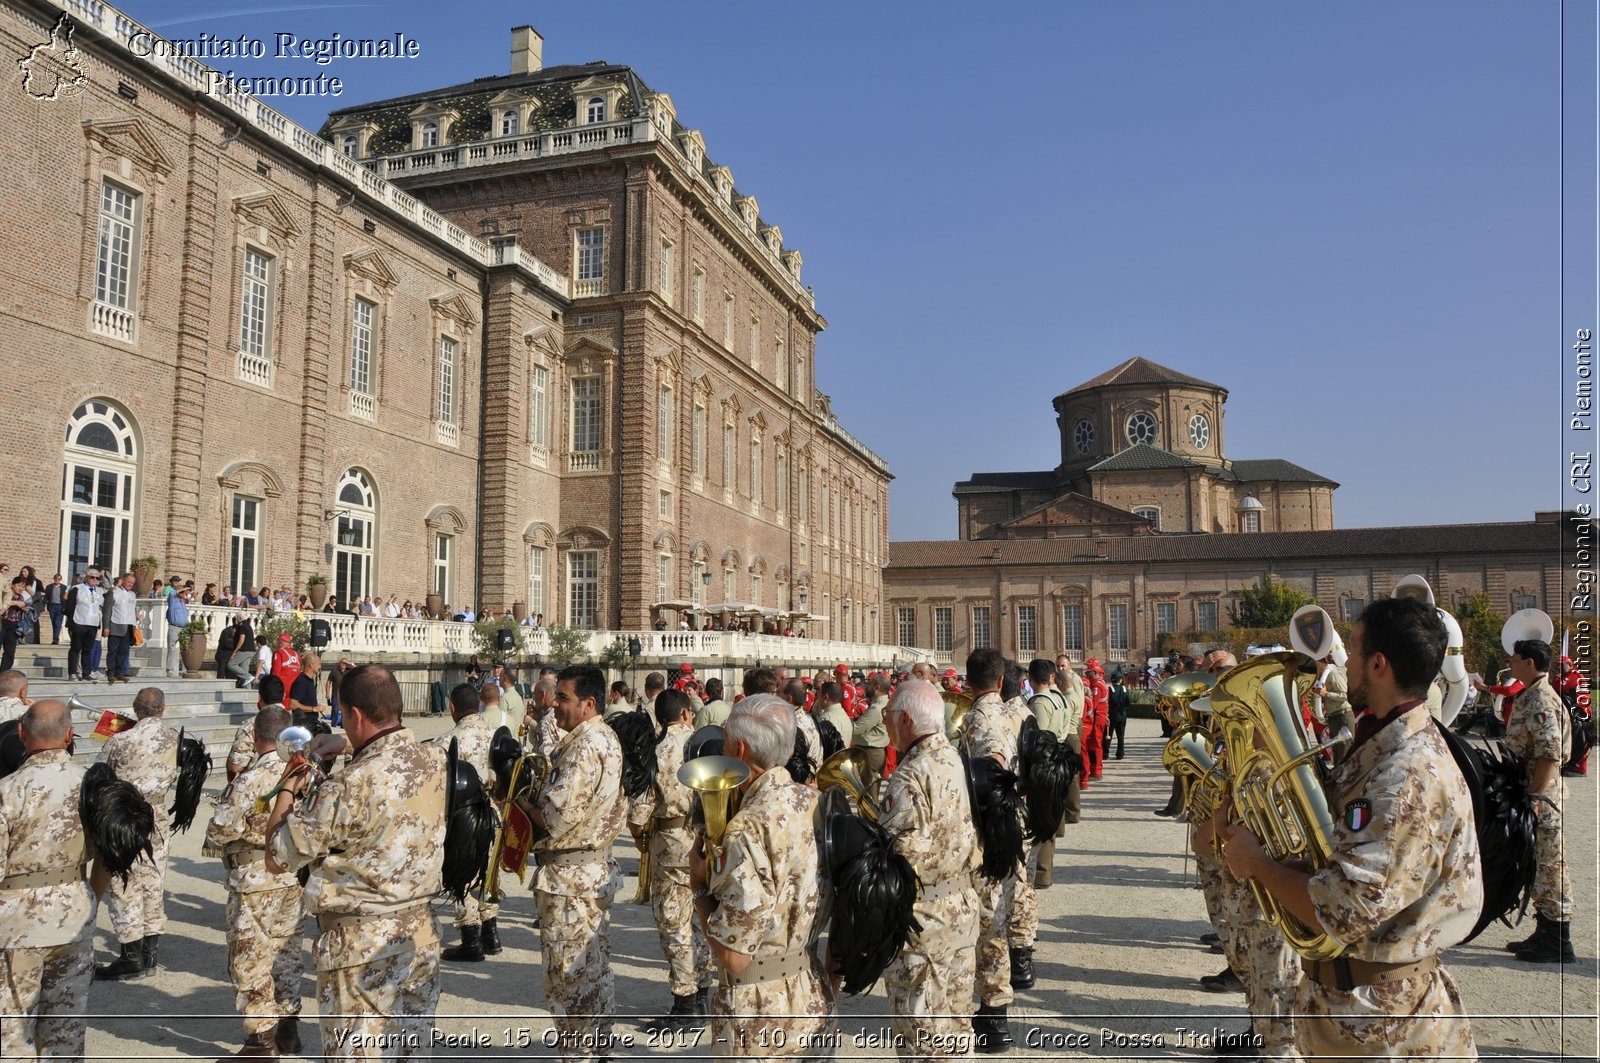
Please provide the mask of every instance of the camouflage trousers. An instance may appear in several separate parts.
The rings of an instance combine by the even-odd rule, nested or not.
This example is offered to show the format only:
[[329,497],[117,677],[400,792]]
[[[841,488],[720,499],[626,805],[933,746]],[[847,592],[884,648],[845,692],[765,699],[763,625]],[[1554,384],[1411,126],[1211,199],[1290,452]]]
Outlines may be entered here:
[[428,1059],[432,1057],[432,1033],[438,1001],[440,949],[437,934],[432,932],[429,918],[429,933],[388,949],[377,959],[363,965],[319,971],[317,978],[320,1034],[325,1061],[332,1063],[354,1060]]
[[87,938],[57,946],[0,950],[0,1030],[0,1059],[11,1060],[56,1059],[82,1059],[85,1048],[85,1016],[92,973],[92,941]]
[[280,1018],[297,1016],[301,1010],[301,985],[303,973],[303,890],[295,887],[248,893],[228,892],[226,916],[229,975],[235,989],[235,1005],[242,1017],[247,1035],[270,1031]]
[[551,1005],[562,1060],[585,1060],[605,1057],[615,1011],[614,976],[610,960],[610,896],[601,900],[590,896],[562,895],[536,890],[535,895],[539,918],[545,993]]
[[695,914],[687,867],[663,867],[652,863],[650,881],[651,906],[663,954],[668,962],[670,991],[675,996],[689,995],[710,984],[711,953]]
[[965,890],[916,904],[915,915],[922,927],[884,972],[897,1056],[904,1059],[943,1060],[968,1055],[972,1047],[971,1015],[975,977],[978,900],[974,891]]
[[125,884],[114,877],[106,894],[106,901],[112,926],[119,942],[125,944],[142,940],[146,936],[163,934],[166,922],[164,911],[164,881],[168,863],[168,841],[165,831],[159,829],[152,834],[153,861],[141,858],[133,867]]
[[1008,938],[1013,909],[1016,903],[1019,875],[1025,872],[1019,867],[998,884],[979,874],[973,875],[978,905],[978,931],[975,962],[975,977],[978,1000],[984,1004],[997,1007],[1009,1004],[1013,998],[1010,977]]
[[1536,837],[1536,875],[1532,893],[1532,902],[1537,914],[1558,922],[1570,921],[1575,910],[1562,842],[1562,813],[1559,808],[1541,802],[1537,805],[1539,818]]
[[1289,947],[1282,934],[1265,920],[1246,885],[1243,891],[1252,915],[1243,925],[1239,939],[1245,973],[1241,975],[1253,1029],[1260,1042],[1259,1057],[1264,1060],[1294,1061],[1300,1059],[1295,1047],[1293,1016],[1297,987],[1302,977],[1299,955]]
[[1442,965],[1427,974],[1387,984],[1360,987],[1348,992],[1328,988],[1308,977],[1301,980],[1296,996],[1295,1040],[1297,1049],[1307,1060],[1326,1061],[1371,1058],[1431,1060],[1479,1058],[1456,981]]
[[834,1050],[830,1032],[832,1004],[820,976],[820,966],[813,964],[813,970],[801,974],[738,986],[720,985],[711,997],[711,1043],[715,1058],[745,1060],[778,1058],[833,1059]]
[[1007,942],[1010,947],[1030,948],[1034,946],[1037,935],[1039,916],[1036,891],[1033,881],[1032,867],[1037,865],[1029,865],[1017,873],[1012,903],[1007,923]]
[[469,892],[462,903],[456,906],[455,926],[459,928],[465,926],[480,926],[485,921],[499,918],[500,905],[483,901],[474,893]]
[[1196,868],[1208,917],[1221,942],[1229,967],[1243,979],[1245,968],[1245,955],[1240,947],[1242,941],[1231,918],[1233,906],[1230,901],[1230,882],[1235,882],[1208,846],[1195,851]]

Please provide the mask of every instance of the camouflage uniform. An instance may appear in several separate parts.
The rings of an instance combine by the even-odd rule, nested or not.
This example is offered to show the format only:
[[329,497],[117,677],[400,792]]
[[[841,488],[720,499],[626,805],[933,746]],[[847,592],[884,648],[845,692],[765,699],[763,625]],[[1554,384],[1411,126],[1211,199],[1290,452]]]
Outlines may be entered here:
[[614,976],[610,961],[610,904],[621,885],[620,869],[611,855],[611,845],[625,823],[627,804],[621,785],[623,758],[617,735],[597,713],[566,734],[553,757],[549,780],[536,799],[550,833],[534,843],[538,867],[534,880],[542,949],[545,993],[551,1003],[562,1059],[577,1060],[608,1056],[602,1040],[609,1035],[615,1007]]
[[889,776],[881,823],[892,839],[893,848],[913,865],[922,887],[914,912],[921,927],[885,971],[897,1055],[920,1059],[944,1059],[964,1055],[972,1040],[970,1024],[975,976],[978,898],[971,881],[981,862],[961,758],[941,732],[919,739],[900,759],[896,771]]
[[803,735],[808,754],[814,767],[820,766],[823,760],[821,739],[815,722],[810,713],[802,708],[795,708],[794,713],[798,732]]
[[728,949],[754,958],[738,978],[724,971],[712,1001],[712,1032],[716,1057],[740,1059],[829,1055],[824,1036],[830,1025],[831,994],[813,945],[826,921],[819,883],[819,856],[812,829],[818,792],[797,784],[780,768],[764,772],[748,783],[739,810],[730,820],[720,857],[709,862],[707,886],[715,904],[706,922],[709,936]]
[[[975,978],[981,1003],[996,1007],[1008,1005],[1012,999],[1008,946],[1032,948],[1037,929],[1037,909],[1031,877],[1021,874],[1021,865],[998,883],[981,876],[975,880],[980,911]],[[1032,714],[1019,698],[1003,702],[996,691],[977,697],[963,722],[963,745],[969,757],[989,756],[997,758],[1006,769],[1013,770],[1022,722]]]
[[254,763],[257,756],[254,745],[254,716],[242,723],[236,731],[226,759],[226,768],[236,775]]
[[[86,843],[78,812],[79,789],[84,775],[64,749],[33,753],[12,775],[0,781],[0,1016],[0,1059],[81,1058],[85,1048],[85,1015],[91,978],[95,898],[83,874]],[[35,876],[61,880],[30,885]]]
[[[1428,960],[1465,937],[1476,920],[1483,898],[1478,846],[1467,785],[1425,709],[1412,708],[1357,746],[1334,770],[1332,860],[1309,879],[1309,894],[1322,929],[1347,946],[1345,958],[1391,964]],[[1296,1000],[1295,1039],[1305,1057],[1476,1058],[1476,1049],[1456,981],[1442,964],[1404,978],[1343,991],[1322,983],[1332,965],[1307,962]]]
[[445,758],[437,748],[417,743],[409,729],[398,727],[374,737],[321,786],[309,808],[297,807],[266,841],[275,861],[292,871],[312,865],[305,896],[309,910],[317,916],[320,933],[314,947],[323,1052],[328,1060],[431,1058],[431,1032],[438,999],[439,937],[429,901],[442,887],[441,853],[446,829]]
[[[426,742],[447,751],[451,740],[458,741],[458,757],[464,762],[471,764],[486,787],[493,787],[495,778],[490,765],[490,747],[495,729],[482,713],[475,713],[460,720],[451,731]],[[498,919],[500,905],[481,901],[476,893],[468,892],[463,903],[456,905],[455,927],[480,926],[485,920]]]
[[564,735],[557,724],[553,710],[547,708],[542,716],[535,723],[533,729],[534,748],[547,757],[553,757]]
[[677,772],[684,762],[685,744],[695,728],[691,724],[673,723],[656,747],[657,769],[653,785],[630,806],[628,823],[636,829],[649,832],[651,904],[663,954],[668,961],[670,986],[673,996],[687,996],[710,984],[710,953],[695,915],[688,873],[689,854],[695,839],[687,824],[692,792],[677,779]]
[[[1565,704],[1545,676],[1525,688],[1515,699],[1504,739],[1508,748],[1520,758],[1529,770],[1530,787],[1532,762],[1539,759],[1551,759],[1559,766],[1566,762],[1571,740],[1571,719]],[[1564,784],[1558,770],[1546,788],[1536,793],[1551,803],[1537,803],[1538,821],[1536,845],[1537,869],[1532,898],[1536,913],[1557,922],[1570,922],[1574,911],[1570,883],[1561,843],[1562,810],[1564,801]]]
[[273,875],[265,866],[265,828],[271,809],[256,810],[256,799],[265,797],[281,777],[286,766],[275,749],[262,755],[224,789],[206,831],[206,845],[222,854],[226,871],[228,968],[247,1036],[272,1031],[278,1019],[298,1017],[301,1009],[303,891],[296,876],[288,872]]
[[113,768],[118,778],[132,783],[155,809],[155,829],[151,836],[153,862],[141,859],[134,865],[126,884],[114,878],[106,896],[111,923],[120,943],[129,944],[165,932],[164,879],[168,862],[168,794],[177,778],[178,731],[164,725],[159,717],[149,717],[106,741],[98,759]]

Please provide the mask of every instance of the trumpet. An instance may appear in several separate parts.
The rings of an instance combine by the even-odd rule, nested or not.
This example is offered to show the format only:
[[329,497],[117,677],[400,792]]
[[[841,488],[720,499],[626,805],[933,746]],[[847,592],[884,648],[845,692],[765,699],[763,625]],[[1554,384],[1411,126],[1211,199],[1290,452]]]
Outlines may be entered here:
[[317,790],[328,775],[321,765],[304,754],[314,737],[309,729],[299,726],[289,726],[282,731],[277,740],[277,753],[286,762],[286,767],[274,787],[256,801],[255,807],[258,814],[269,810],[279,794],[285,791],[291,781],[303,775],[309,777],[308,783],[300,798],[303,808],[308,808]]

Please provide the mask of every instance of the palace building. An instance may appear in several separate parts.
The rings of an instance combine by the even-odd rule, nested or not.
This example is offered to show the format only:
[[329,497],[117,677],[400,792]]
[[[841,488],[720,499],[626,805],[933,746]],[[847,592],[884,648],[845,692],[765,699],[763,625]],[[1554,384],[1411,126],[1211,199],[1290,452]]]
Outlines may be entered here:
[[1044,471],[979,473],[955,485],[961,540],[893,542],[885,574],[886,640],[949,652],[959,667],[972,649],[991,645],[1022,661],[1042,655],[1143,663],[1167,632],[1205,632],[1227,624],[1241,589],[1272,577],[1308,594],[1338,619],[1353,620],[1374,597],[1388,596],[1397,580],[1411,572],[1426,575],[1445,608],[1483,591],[1503,613],[1534,606],[1555,615],[1565,612],[1563,555],[1570,557],[1581,525],[1552,512],[1529,522],[1335,530],[1332,480],[1280,458],[1230,459],[1223,449],[1226,389],[1142,358],[1133,358],[1053,399],[1061,440],[1060,465]]
[[14,491],[0,554],[72,575],[93,563],[115,572],[150,554],[162,570],[235,585],[296,585],[322,573],[342,602],[370,593],[527,609],[584,628],[637,628],[687,614],[810,615],[810,634],[868,641],[878,633],[890,473],[882,460],[838,423],[814,382],[822,318],[795,251],[671,103],[627,65],[542,65],[543,40],[528,26],[511,31],[511,73],[334,112],[315,134],[173,49],[150,48],[150,30],[103,3],[5,0],[0,29],[8,54],[29,57],[3,90],[4,113],[24,149],[7,156],[3,295],[12,389],[25,421],[11,448]]

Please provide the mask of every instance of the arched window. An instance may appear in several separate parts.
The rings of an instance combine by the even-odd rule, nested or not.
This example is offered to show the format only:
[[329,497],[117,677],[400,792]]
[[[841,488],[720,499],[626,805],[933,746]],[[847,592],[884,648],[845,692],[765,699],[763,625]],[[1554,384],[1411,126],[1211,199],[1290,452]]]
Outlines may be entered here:
[[420,148],[438,147],[440,141],[439,132],[439,126],[437,122],[430,121],[423,124],[421,131],[421,139]]
[[587,122],[591,124],[606,122],[606,102],[601,96],[594,96],[587,101]]
[[512,109],[503,112],[501,116],[500,132],[502,136],[517,136],[520,132],[520,115],[516,110]]
[[363,470],[348,469],[339,482],[336,498],[335,561],[334,593],[345,606],[371,593],[372,575],[375,554],[376,498],[371,482]]
[[134,502],[137,497],[140,459],[137,436],[130,416],[107,400],[95,399],[77,407],[66,429],[59,559],[61,572],[71,584],[90,566],[98,567],[112,579],[130,566]]
[[352,134],[346,134],[341,141],[341,151],[346,157],[354,159],[358,154],[358,139],[356,135]]

